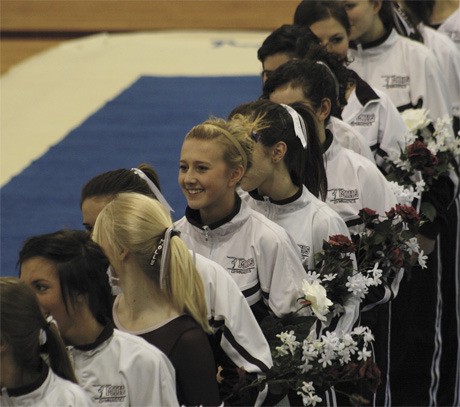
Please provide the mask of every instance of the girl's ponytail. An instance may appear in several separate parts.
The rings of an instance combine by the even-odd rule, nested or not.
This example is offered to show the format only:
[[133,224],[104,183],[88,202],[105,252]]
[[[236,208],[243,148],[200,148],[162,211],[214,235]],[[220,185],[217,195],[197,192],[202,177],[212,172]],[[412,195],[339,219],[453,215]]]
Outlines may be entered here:
[[45,345],[47,353],[49,357],[49,363],[52,369],[56,374],[65,379],[73,382],[78,383],[66,349],[58,330],[57,325],[52,322],[46,322],[43,329],[46,336],[46,341]]

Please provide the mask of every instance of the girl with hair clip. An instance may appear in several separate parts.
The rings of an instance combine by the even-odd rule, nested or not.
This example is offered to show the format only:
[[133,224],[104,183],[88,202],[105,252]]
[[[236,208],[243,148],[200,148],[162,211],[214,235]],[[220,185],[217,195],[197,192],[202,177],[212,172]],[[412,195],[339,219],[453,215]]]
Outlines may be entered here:
[[206,333],[210,331],[207,318],[207,312],[203,284],[188,250],[173,228],[169,214],[162,204],[157,201],[139,193],[120,193],[104,207],[98,216],[93,230],[93,239],[102,246],[117,277],[122,293],[116,297],[113,307],[113,317],[115,324],[120,330],[140,336],[157,347],[167,355],[176,370],[177,393],[180,405],[207,405],[216,406],[221,404],[216,377],[216,367],[213,355]]
[[[59,335],[55,321],[50,317],[45,318],[41,311],[34,292],[17,278],[7,277],[0,277],[0,324],[1,328],[0,345],[0,384],[1,388],[0,401],[1,406],[61,406],[65,407],[84,406],[92,406],[91,400],[81,387],[77,385],[77,381],[64,345]],[[45,363],[40,354],[41,349],[46,350],[51,368]]]
[[[322,147],[316,134],[319,124],[306,106],[298,103],[291,106],[275,104],[265,99],[240,105],[232,111],[230,118],[240,113],[260,122],[260,129],[251,133],[254,143],[252,164],[243,177],[240,184],[242,190],[249,193],[240,193],[255,210],[262,213],[288,231],[301,249],[303,263],[310,269],[315,267],[313,254],[322,250],[323,239],[327,240],[332,234],[349,234],[347,227],[341,217],[318,197],[325,199],[327,192],[327,180],[322,155]],[[297,214],[299,221],[294,220]]]
[[241,115],[227,122],[222,119],[212,118],[196,126],[189,131],[183,143],[180,158],[179,183],[187,200],[188,206],[184,217],[176,222],[176,226],[181,232],[181,236],[190,248],[222,265],[237,283],[259,321],[271,312],[280,317],[298,309],[297,300],[300,296],[302,281],[305,276],[305,272],[301,262],[300,251],[293,240],[282,227],[250,208],[236,193],[236,189],[248,168],[252,166],[252,153],[254,141],[246,136],[256,129],[256,124],[246,119]]
[[[303,104],[298,103],[291,106],[276,104],[263,99],[238,106],[232,113],[232,117],[240,111],[256,120],[261,120],[260,129],[250,135],[255,140],[252,165],[241,181],[241,189],[248,192],[240,192],[240,196],[254,209],[284,228],[293,238],[301,250],[302,258],[305,267],[311,270],[315,268],[314,255],[322,250],[324,240],[328,241],[330,236],[340,234],[350,237],[347,226],[338,213],[317,197],[325,197],[327,192],[327,182],[322,155],[322,148],[317,135],[319,124],[313,112]],[[350,331],[358,316],[359,308],[357,302],[345,305],[345,314],[341,319],[329,324],[328,329],[343,333]]]
[[25,243],[19,254],[20,278],[36,293],[38,301],[43,311],[56,319],[61,334],[67,345],[76,374],[83,388],[91,398],[94,404],[103,404],[109,406],[154,405],[177,405],[177,399],[175,389],[174,370],[165,355],[157,349],[139,338],[114,329],[110,320],[112,300],[106,273],[108,262],[100,247],[92,241],[87,232],[64,230],[48,234],[31,237]]
[[[267,371],[273,364],[269,346],[248,304],[236,283],[223,267],[199,254],[191,252],[204,286],[206,301],[208,322],[212,329],[211,343],[213,348],[217,364],[225,369],[222,374],[225,378],[231,366],[245,369],[248,375],[260,375]],[[136,168],[130,169],[119,169],[99,174],[87,182],[84,186],[81,193],[81,207],[84,224],[88,231],[92,231],[96,219],[102,208],[120,192],[136,192],[157,199],[161,202],[165,201],[159,189],[159,179],[153,168],[147,164],[141,164]],[[240,400],[242,403],[260,405],[264,399],[266,392],[261,390],[260,394],[250,394],[251,400]],[[117,284],[118,279],[111,268],[109,274],[112,289],[116,294],[121,291]],[[222,382],[220,394],[224,397],[225,390]],[[170,207],[166,202],[165,207]],[[237,401],[232,399],[233,404]]]
[[158,175],[154,169],[148,164],[142,163],[137,168],[127,169],[119,169],[99,174],[86,183],[82,188],[80,204],[83,220],[83,225],[87,231],[92,232],[96,219],[102,208],[116,196],[119,192],[137,192],[156,199],[161,199],[165,207],[170,209],[169,205],[164,198],[160,191],[160,183]]
[[303,0],[297,7],[294,17],[294,24],[308,27],[320,40],[321,44],[328,53],[336,55],[342,63],[338,63],[334,58],[328,57],[310,41],[305,38],[298,45],[308,59],[321,60],[329,66],[338,80],[342,91],[343,97],[341,103],[341,118],[355,129],[365,138],[373,153],[376,162],[380,169],[385,173],[385,158],[392,153],[397,154],[405,147],[405,134],[409,131],[395,106],[386,93],[372,87],[366,82],[354,71],[345,67],[348,63],[347,56],[349,45],[349,37],[351,29],[347,14],[342,4],[337,0],[327,1]]

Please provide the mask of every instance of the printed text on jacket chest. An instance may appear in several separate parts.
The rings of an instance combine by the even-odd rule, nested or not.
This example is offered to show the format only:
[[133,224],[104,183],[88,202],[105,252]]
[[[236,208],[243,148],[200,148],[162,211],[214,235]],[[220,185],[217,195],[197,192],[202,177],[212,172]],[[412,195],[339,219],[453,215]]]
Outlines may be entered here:
[[353,126],[372,126],[375,121],[375,113],[365,114],[364,113],[359,115],[350,123]]
[[409,76],[391,75],[383,75],[382,77],[384,81],[382,86],[387,89],[398,88],[402,88],[404,89],[408,87],[410,82],[409,80]]
[[230,273],[243,274],[247,274],[252,272],[255,268],[255,260],[252,258],[248,258],[248,259],[230,256],[227,256],[228,259],[230,259],[230,266],[227,267],[227,269]]
[[94,399],[100,404],[106,403],[123,402],[127,396],[126,389],[124,385],[94,385],[99,396]]
[[328,190],[328,200],[332,203],[356,203],[359,199],[359,193],[357,189],[332,188]]

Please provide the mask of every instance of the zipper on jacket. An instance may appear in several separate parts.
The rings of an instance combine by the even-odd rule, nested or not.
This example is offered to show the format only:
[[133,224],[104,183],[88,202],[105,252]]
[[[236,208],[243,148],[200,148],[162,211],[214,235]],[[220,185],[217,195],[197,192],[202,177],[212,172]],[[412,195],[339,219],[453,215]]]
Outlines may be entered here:
[[205,241],[208,241],[209,239],[209,226],[203,226],[202,228],[204,232],[205,237]]
[[265,215],[268,219],[273,220],[273,205],[271,205],[270,200],[270,198],[266,196],[263,197],[265,204]]
[[357,46],[357,50],[358,56],[360,59],[363,66],[363,70],[364,74],[363,78],[367,81],[369,77],[368,72],[368,58],[364,57],[363,56],[363,47],[361,43],[358,43]]
[[265,196],[263,198],[265,205],[264,207],[265,211],[265,215],[268,219],[269,215],[269,197]]

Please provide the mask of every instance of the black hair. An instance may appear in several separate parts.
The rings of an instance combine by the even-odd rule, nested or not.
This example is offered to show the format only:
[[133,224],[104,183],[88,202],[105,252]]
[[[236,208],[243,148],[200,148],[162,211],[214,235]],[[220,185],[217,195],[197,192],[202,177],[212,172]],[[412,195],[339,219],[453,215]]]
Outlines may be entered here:
[[68,301],[72,306],[76,301],[79,294],[87,296],[88,305],[93,315],[98,321],[103,323],[106,319],[110,319],[112,315],[112,299],[111,290],[106,272],[109,265],[109,261],[98,244],[92,241],[89,232],[76,230],[62,230],[55,232],[31,237],[26,240],[19,254],[18,264],[20,268],[25,261],[34,257],[41,257],[53,263],[57,267],[61,289],[62,297],[67,310]]
[[288,111],[282,105],[261,99],[240,105],[233,110],[231,115],[241,114],[250,115],[255,120],[258,116],[261,121],[260,128],[257,132],[260,141],[264,146],[269,147],[280,141],[286,142],[287,152],[284,159],[293,183],[298,186],[305,185],[310,192],[321,199],[325,198],[327,191],[327,181],[323,158],[323,150],[318,136],[319,124],[314,113],[302,103],[297,103],[290,105],[302,118],[305,124],[307,135],[307,149],[304,149],[295,132],[293,120]]
[[[112,197],[122,192],[135,192],[155,198],[156,198],[145,180],[141,178],[133,171],[126,169],[118,169],[111,171],[105,172],[96,176],[87,182],[83,187],[81,192],[80,207],[86,199],[94,197],[105,196]],[[140,169],[161,191],[159,178],[155,170],[150,165],[143,163],[136,168]]]
[[434,5],[434,1],[430,0],[419,1],[407,0],[400,4],[397,2],[393,2],[394,27],[398,33],[411,39],[422,43],[424,42],[423,37],[418,28],[418,24],[421,22],[429,26],[429,24]]
[[[379,12],[379,16],[386,30],[387,31],[388,31],[395,27],[395,16],[394,3],[397,3],[392,0],[382,0],[381,8],[380,8]],[[375,0],[371,0],[369,1],[373,1]]]
[[326,51],[325,47],[311,46],[307,51],[303,59],[305,61],[311,61],[315,62],[320,61],[327,65],[330,70],[328,77],[334,81],[335,88],[337,88],[336,81],[338,82],[338,93],[337,91],[333,94],[337,96],[338,108],[333,107],[332,115],[339,117],[343,108],[347,103],[346,92],[348,85],[355,82],[354,72],[346,67],[343,63],[342,59],[337,55]]
[[435,3],[435,0],[404,0],[403,3],[404,8],[408,10],[410,14],[414,17],[416,23],[422,22],[426,25],[430,24],[431,15],[432,15]]
[[[322,101],[326,98],[331,101],[331,110],[330,115],[340,117],[341,110],[341,106],[344,102],[344,84],[336,81],[330,71],[333,68],[328,68],[322,64],[310,59],[304,59],[302,60],[293,60],[289,61],[277,68],[267,80],[263,87],[263,98],[268,99],[271,93],[281,86],[289,85],[294,88],[299,87],[301,88],[305,97],[310,103],[313,109],[317,110],[320,108]],[[336,56],[331,54],[327,54],[330,59],[335,58],[340,66],[341,65]],[[337,96],[337,84],[339,93]]]
[[345,29],[348,34],[350,34],[351,28],[347,13],[341,2],[336,0],[329,1],[327,0],[302,0],[300,4],[298,5],[294,14],[294,25],[305,26],[311,27],[310,26],[315,23],[330,18],[337,20]]
[[260,48],[258,49],[257,54],[258,59],[263,63],[267,57],[279,53],[285,53],[295,58],[302,57],[298,55],[298,40],[306,36],[312,42],[320,43],[318,39],[311,31],[308,27],[303,27],[285,24],[274,30],[263,42]]

